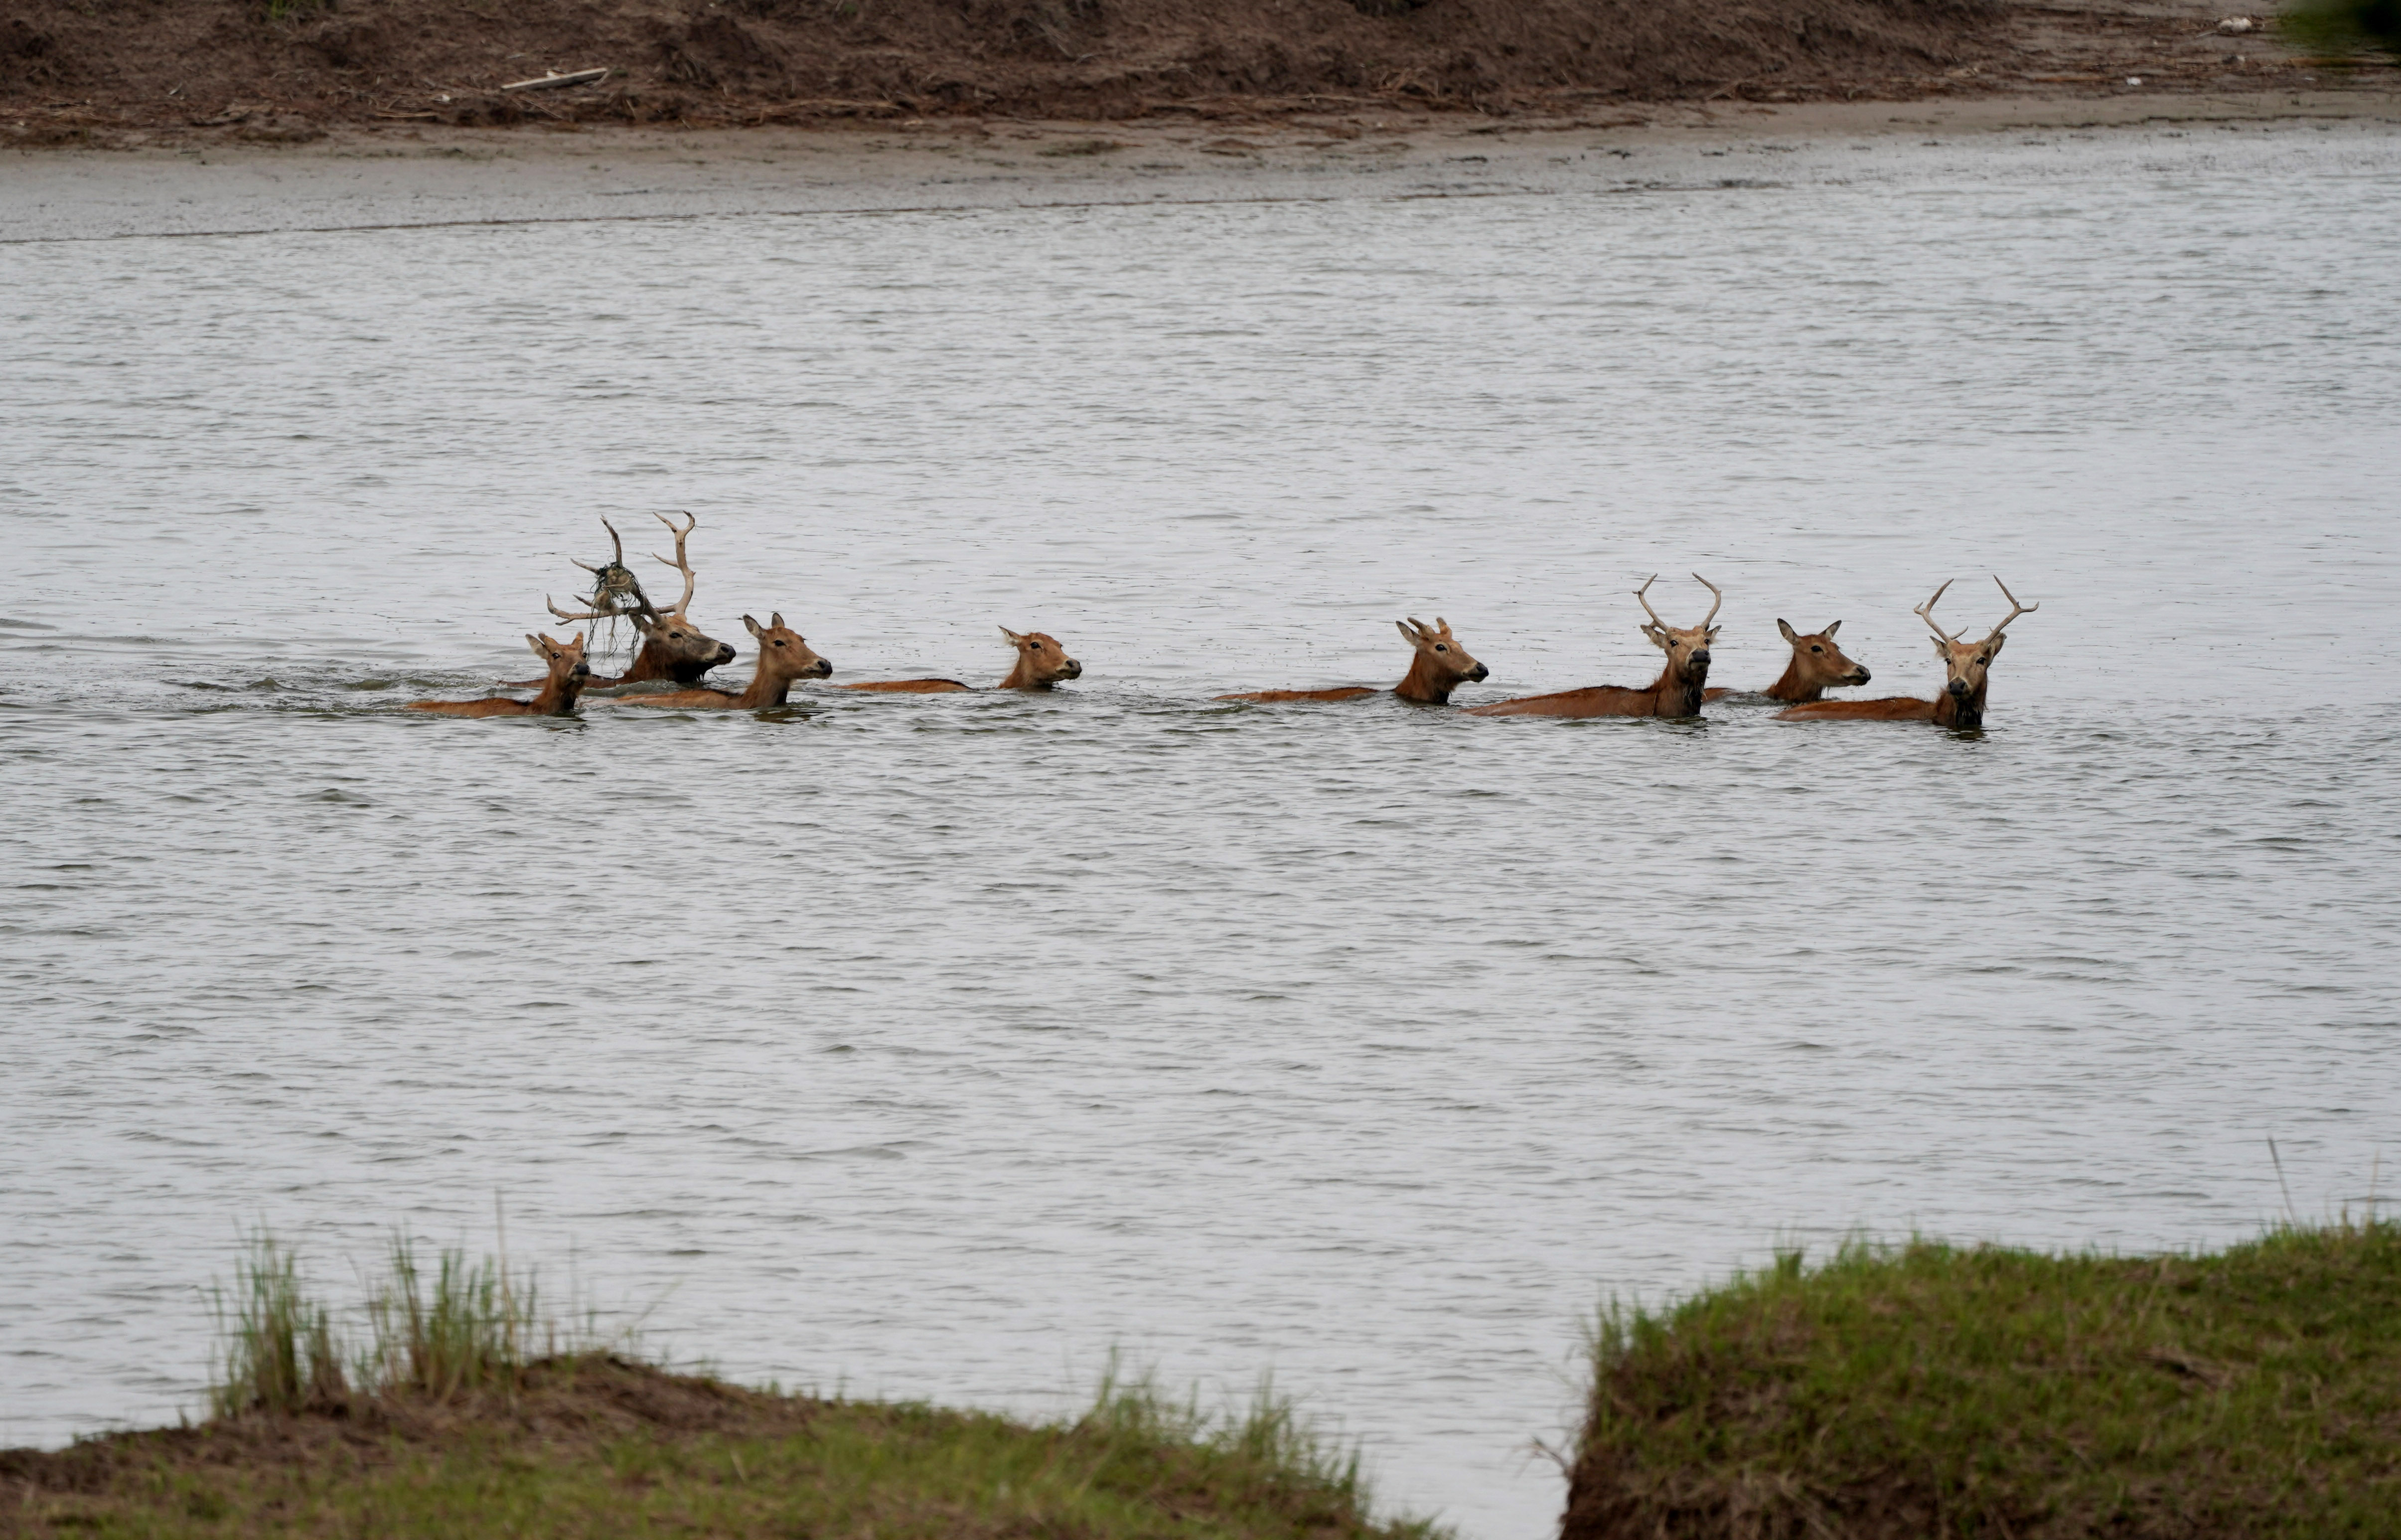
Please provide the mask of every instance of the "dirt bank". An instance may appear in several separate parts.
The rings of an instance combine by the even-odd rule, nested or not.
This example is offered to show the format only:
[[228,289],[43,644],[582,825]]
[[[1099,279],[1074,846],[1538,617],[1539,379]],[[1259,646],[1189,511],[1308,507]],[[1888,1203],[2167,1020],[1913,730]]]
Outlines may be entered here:
[[[1371,110],[1587,117],[1628,102],[1838,100],[2092,89],[2254,89],[2301,84],[2306,72],[2266,34],[2230,38],[2214,28],[2233,5],[2193,0],[2051,5],[2029,0],[1704,0],[1674,7],[1617,0],[0,0],[0,143],[35,144],[125,134],[305,142],[332,126],[609,122],[724,126],[868,117],[1027,117],[1120,120],[1169,113],[1242,117]],[[574,88],[503,92],[500,87],[553,72],[607,72]]]

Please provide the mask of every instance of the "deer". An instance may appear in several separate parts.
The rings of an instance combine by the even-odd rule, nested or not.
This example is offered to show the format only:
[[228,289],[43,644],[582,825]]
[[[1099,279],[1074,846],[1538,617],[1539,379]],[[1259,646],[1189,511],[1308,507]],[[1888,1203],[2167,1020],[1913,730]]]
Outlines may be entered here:
[[[1016,666],[995,690],[1050,691],[1055,683],[1080,678],[1082,665],[1069,655],[1056,638],[1042,632],[1021,634],[1001,626],[1000,635],[1017,651]],[[969,692],[974,688],[963,682],[942,678],[849,683],[837,687],[854,691],[899,694],[939,694]]]
[[653,559],[677,568],[685,582],[680,598],[664,612],[654,606],[624,564],[622,539],[608,519],[601,520],[615,544],[613,562],[601,566],[573,562],[596,576],[596,593],[584,612],[569,612],[544,598],[553,615],[569,623],[628,618],[643,641],[629,667],[620,676],[593,678],[587,689],[609,690],[635,683],[667,681],[688,686],[697,685],[710,669],[732,661],[738,655],[734,647],[707,636],[690,622],[686,612],[696,588],[696,576],[687,558],[686,543],[697,518],[686,512],[680,528],[664,514],[652,514],[675,535],[675,558],[653,555]]
[[1639,629],[1666,654],[1661,674],[1644,690],[1605,685],[1513,699],[1468,708],[1464,714],[1483,716],[1534,716],[1557,718],[1620,717],[1691,717],[1700,715],[1712,644],[1720,630],[1711,625],[1722,603],[1722,592],[1694,572],[1694,578],[1710,590],[1716,600],[1701,624],[1694,627],[1668,627],[1647,600],[1647,590],[1656,580],[1656,573],[1633,593],[1652,619]]
[[2018,617],[2039,608],[2021,604],[1996,574],[1995,581],[2012,610],[1979,641],[1964,642],[1934,623],[1932,611],[1951,584],[1948,580],[1914,612],[1934,633],[1934,650],[1947,668],[1945,691],[1932,701],[1903,696],[1873,700],[1817,701],[1795,704],[1776,714],[1776,721],[1925,721],[1954,729],[1975,730],[1983,725],[1990,667],[2005,643],[2004,629]]
[[1214,700],[1258,703],[1345,702],[1387,693],[1410,705],[1446,706],[1454,689],[1462,682],[1481,681],[1489,677],[1489,669],[1459,645],[1447,620],[1437,615],[1436,626],[1430,627],[1414,617],[1394,624],[1413,650],[1413,660],[1404,679],[1388,692],[1363,685],[1314,690],[1274,690],[1220,694]]
[[498,696],[468,701],[420,700],[409,703],[407,708],[458,717],[485,718],[510,716],[571,716],[591,675],[584,658],[584,637],[576,635],[564,644],[545,635],[527,634],[525,639],[535,654],[545,661],[549,671],[539,694],[530,702]]
[[[1802,634],[1780,617],[1776,625],[1793,653],[1785,671],[1764,693],[1767,698],[1789,704],[1821,700],[1828,688],[1862,685],[1871,681],[1871,671],[1844,654],[1833,639],[1842,623],[1838,619],[1818,633]],[[1704,702],[1714,702],[1733,693],[1730,688],[1713,687],[1704,691]]]
[[831,675],[831,664],[810,649],[803,637],[786,626],[780,612],[773,612],[766,626],[746,613],[742,618],[746,627],[761,646],[751,683],[739,694],[705,687],[624,697],[624,704],[641,707],[689,709],[762,709],[785,705],[792,682],[802,679],[823,679]]

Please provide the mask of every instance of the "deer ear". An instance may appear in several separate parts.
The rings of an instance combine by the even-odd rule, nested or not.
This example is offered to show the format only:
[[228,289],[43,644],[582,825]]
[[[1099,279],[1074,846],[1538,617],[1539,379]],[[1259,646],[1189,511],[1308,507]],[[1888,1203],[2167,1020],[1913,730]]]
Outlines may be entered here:
[[1013,646],[1021,646],[1024,642],[1025,638],[1005,626],[999,626],[1000,633],[1008,643]]
[[1453,637],[1452,627],[1445,618],[1438,615],[1436,619],[1436,625],[1441,635],[1447,638]]
[[659,628],[638,611],[626,612],[626,615],[638,634],[647,638]]
[[1647,624],[1639,627],[1647,639],[1664,651],[1667,649],[1669,645],[1663,628],[1655,625]]
[[1780,636],[1789,643],[1798,644],[1799,635],[1791,626],[1782,618],[1778,618],[1777,624]]
[[1938,657],[1947,660],[1949,656],[1948,646],[1941,638],[1928,639],[1932,643],[1935,652]]
[[544,639],[532,634],[526,634],[525,639],[535,655],[547,661],[550,653]]
[[781,628],[785,627],[785,622],[779,612],[771,612],[769,625],[771,628]]
[[1830,639],[1838,632],[1842,622],[1838,620],[1826,626],[1823,635]]
[[742,617],[743,623],[749,633],[755,638],[763,638],[765,629],[751,616],[746,613]]
[[1420,639],[1419,636],[1406,621],[1396,621],[1394,625],[1406,641],[1409,642],[1413,647],[1419,644]]
[[2000,633],[1990,639],[1988,656],[1996,657],[2007,640],[2007,633]]

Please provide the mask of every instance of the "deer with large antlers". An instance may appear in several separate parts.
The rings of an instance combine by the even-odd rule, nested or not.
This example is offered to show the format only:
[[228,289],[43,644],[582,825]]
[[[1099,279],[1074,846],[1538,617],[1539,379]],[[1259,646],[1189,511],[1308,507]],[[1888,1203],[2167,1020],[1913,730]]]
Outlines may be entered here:
[[[1015,667],[995,689],[1050,691],[1055,683],[1079,679],[1082,665],[1068,654],[1056,638],[1042,632],[1021,634],[1003,626],[1000,634],[1017,651]],[[854,682],[837,687],[855,691],[900,694],[936,694],[969,692],[974,687],[947,678]]]
[[831,664],[810,649],[803,637],[786,626],[778,612],[764,627],[747,613],[742,622],[761,646],[752,681],[739,694],[707,687],[624,697],[625,704],[650,708],[760,709],[785,705],[792,682],[803,679],[823,679],[831,675]]
[[469,701],[421,700],[410,703],[407,708],[459,717],[484,718],[509,716],[565,716],[572,713],[591,674],[584,657],[584,639],[578,634],[563,644],[545,635],[528,634],[525,639],[536,655],[543,659],[550,669],[540,692],[531,702],[497,696]]
[[[1829,688],[1862,685],[1871,681],[1871,671],[1845,655],[1833,639],[1842,622],[1833,622],[1819,633],[1799,634],[1787,621],[1777,619],[1778,631],[1791,648],[1791,656],[1786,670],[1764,693],[1767,698],[1788,704],[1821,700]],[[1713,687],[1704,691],[1704,702],[1716,701],[1733,693],[1729,688]]]
[[1388,693],[1409,704],[1444,706],[1458,684],[1487,680],[1489,671],[1459,644],[1447,621],[1438,616],[1435,627],[1413,618],[1394,624],[1413,650],[1413,662],[1402,681],[1388,692],[1362,685],[1313,690],[1273,690],[1221,694],[1214,700],[1259,703],[1343,702]]
[[1932,701],[1902,696],[1876,700],[1820,701],[1793,705],[1775,717],[1780,721],[1860,720],[1884,721],[1927,721],[1951,728],[1976,729],[1983,725],[1990,667],[2005,643],[2004,628],[2022,614],[2035,612],[2039,606],[2022,606],[1996,574],[1995,581],[2012,610],[1979,641],[1964,641],[1936,625],[1931,612],[1951,584],[1947,580],[1929,599],[1914,611],[1934,633],[1934,649],[1947,668],[1945,690]]
[[706,635],[691,623],[686,612],[696,588],[696,576],[687,558],[686,541],[696,525],[696,517],[687,512],[679,528],[665,514],[653,514],[675,535],[674,559],[653,554],[653,559],[676,568],[683,579],[683,592],[675,604],[662,611],[652,602],[623,561],[622,539],[608,519],[600,520],[612,537],[616,552],[612,563],[602,566],[573,562],[595,575],[595,593],[584,612],[565,611],[544,597],[553,615],[567,621],[602,621],[622,617],[629,620],[641,639],[641,646],[624,675],[594,678],[588,687],[597,690],[656,681],[696,686],[710,669],[734,660],[736,649]]
[[1722,592],[1696,573],[1694,578],[1710,590],[1715,599],[1708,615],[1697,627],[1669,627],[1648,603],[1647,590],[1655,581],[1655,574],[1634,593],[1652,619],[1639,629],[1665,656],[1662,671],[1650,686],[1641,690],[1606,685],[1503,701],[1468,708],[1471,715],[1574,718],[1611,716],[1653,717],[1691,717],[1700,714],[1710,660],[1710,646],[1719,632],[1712,623],[1722,603]]

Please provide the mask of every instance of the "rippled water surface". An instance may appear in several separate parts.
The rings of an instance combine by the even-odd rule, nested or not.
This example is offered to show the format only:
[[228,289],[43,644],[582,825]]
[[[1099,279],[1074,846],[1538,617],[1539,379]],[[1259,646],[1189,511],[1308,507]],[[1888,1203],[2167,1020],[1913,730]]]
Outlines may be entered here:
[[[1851,1228],[2128,1247],[2229,1240],[2280,1209],[2271,1135],[2305,1211],[2361,1199],[2401,1110],[2401,787],[2394,466],[2401,457],[2401,139],[2291,130],[2241,140],[2065,139],[1967,169],[1955,147],[1778,186],[360,231],[0,247],[0,508],[11,596],[1,619],[0,1442],[40,1440],[192,1405],[206,1359],[204,1286],[259,1219],[298,1243],[338,1292],[392,1224],[486,1247],[501,1193],[512,1247],[734,1374],[1042,1410],[1087,1386],[1114,1343],[1181,1382],[1245,1386],[1263,1369],[1366,1443],[1387,1495],[1492,1538],[1538,1535],[1557,1510],[1557,1475],[1526,1451],[1572,1414],[1576,1323],[1607,1290],[1658,1296]],[[528,671],[521,638],[603,550],[600,513],[664,549],[647,509],[695,512],[699,624],[752,653],[738,616],[780,611],[848,679],[1005,671],[996,626],[1055,632],[1087,669],[1055,694],[853,697],[805,687],[787,710],[702,718],[593,702],[572,722],[430,721],[398,707]],[[1715,681],[1756,690],[1783,666],[1775,620],[1825,624],[1897,694],[1940,682],[1914,605],[1948,576],[1952,622],[1996,620],[1996,571],[2030,603],[1994,674],[1989,731],[1782,722],[1739,697],[1690,722],[1486,721],[1396,706],[1224,707],[1216,691],[1397,678],[1396,616],[1444,614],[1494,674],[1462,699],[1650,677],[1631,588],[1654,570],[1669,620],[1698,618],[1697,569],[1727,591]]]

